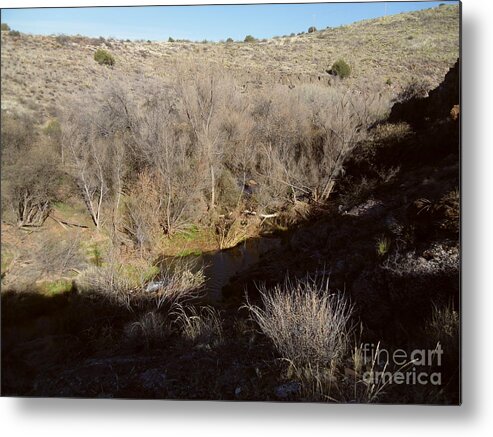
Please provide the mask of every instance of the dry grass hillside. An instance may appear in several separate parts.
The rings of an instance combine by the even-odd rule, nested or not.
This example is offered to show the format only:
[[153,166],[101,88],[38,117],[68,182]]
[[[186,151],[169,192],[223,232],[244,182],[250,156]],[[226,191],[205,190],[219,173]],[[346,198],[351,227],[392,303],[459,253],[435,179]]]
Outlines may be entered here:
[[[276,82],[292,85],[304,82],[320,82],[328,85],[335,79],[326,72],[337,59],[345,59],[353,70],[347,83],[353,86],[378,88],[389,87],[395,93],[412,80],[425,81],[430,89],[438,84],[459,55],[459,15],[457,6],[442,6],[435,8],[366,20],[345,26],[320,30],[315,32],[251,42],[151,42],[79,37],[22,35],[14,36],[4,31],[1,38],[2,48],[1,60],[2,72],[2,109],[33,112],[46,117],[55,115],[57,106],[69,95],[92,88],[104,77],[123,76],[131,78],[166,77],[173,73],[175,64],[190,63],[198,65],[216,64],[231,71],[238,82],[247,87],[255,87]],[[108,50],[117,60],[112,68],[99,65],[92,59],[98,47]]]

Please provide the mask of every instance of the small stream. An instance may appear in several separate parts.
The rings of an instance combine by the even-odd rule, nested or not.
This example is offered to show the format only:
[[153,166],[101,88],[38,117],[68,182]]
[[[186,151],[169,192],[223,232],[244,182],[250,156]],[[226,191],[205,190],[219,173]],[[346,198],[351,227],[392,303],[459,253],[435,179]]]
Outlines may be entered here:
[[[214,302],[219,302],[222,298],[222,290],[230,281],[235,276],[249,269],[260,261],[261,256],[273,249],[279,248],[283,240],[279,237],[259,237],[245,240],[245,241],[232,248],[210,252],[199,255],[191,255],[183,258],[184,261],[189,261],[197,268],[203,267],[206,280],[207,300]],[[164,266],[167,259],[163,259]]]

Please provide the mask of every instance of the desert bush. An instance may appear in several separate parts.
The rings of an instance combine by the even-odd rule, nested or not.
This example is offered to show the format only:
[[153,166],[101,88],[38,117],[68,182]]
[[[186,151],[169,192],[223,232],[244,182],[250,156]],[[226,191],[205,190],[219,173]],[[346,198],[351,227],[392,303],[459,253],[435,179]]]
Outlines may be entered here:
[[122,225],[124,232],[129,235],[134,242],[139,247],[141,254],[145,250],[151,248],[151,244],[157,241],[164,231],[161,225],[160,216],[161,201],[160,194],[154,179],[150,173],[142,172],[138,177],[129,194],[124,200],[124,213]]
[[191,306],[187,306],[179,305],[173,313],[174,323],[178,325],[184,339],[194,344],[202,344],[217,345],[221,343],[223,339],[223,333],[221,320],[219,312],[212,307],[207,306],[198,308]]
[[248,35],[244,38],[244,42],[250,43],[251,42],[255,42],[256,40],[252,35]]
[[1,31],[10,31],[10,26],[6,23],[1,23]]
[[235,41],[231,38],[227,38],[226,43],[232,43]]
[[61,181],[61,174],[57,165],[57,157],[45,144],[35,144],[24,154],[19,154],[18,158],[14,164],[5,168],[5,176],[7,180],[6,193],[11,207],[15,212],[18,226],[38,226],[42,225],[50,213],[53,201],[57,200],[58,191]]
[[215,235],[217,243],[219,249],[223,249],[233,247],[247,239],[249,235],[255,235],[254,228],[255,225],[251,221],[249,225],[244,223],[240,212],[237,210],[223,217],[219,217],[214,220]]
[[332,400],[331,391],[337,370],[342,364],[348,348],[352,308],[341,294],[331,294],[326,279],[306,276],[306,278],[293,281],[286,280],[284,284],[276,286],[270,290],[260,286],[260,292],[263,308],[247,303],[247,307],[264,335],[270,339],[281,357],[288,362],[287,379],[295,379],[301,383],[300,393],[303,399],[315,401]]
[[308,33],[313,33],[317,31],[317,28],[314,26],[312,26],[308,28]]
[[404,86],[397,96],[396,99],[397,102],[403,102],[415,98],[423,98],[427,96],[430,85],[425,81],[421,81],[414,78]]
[[331,72],[336,75],[342,79],[346,78],[347,77],[351,74],[351,67],[342,59],[340,59],[333,63],[333,64],[331,68]]
[[171,37],[169,37],[168,40],[168,42],[172,43],[175,42],[175,41],[176,40]]
[[14,37],[19,37],[21,36],[21,32],[20,32],[16,30],[10,30],[8,34],[9,36]]
[[261,203],[265,203],[269,198],[293,202],[299,197],[306,197],[319,201],[324,201],[329,197],[335,182],[341,171],[344,160],[357,143],[363,139],[366,134],[366,127],[384,115],[388,107],[388,99],[381,97],[375,98],[370,95],[361,94],[338,88],[327,88],[316,85],[306,85],[290,90],[279,87],[271,90],[268,103],[257,105],[256,112],[255,140],[259,156],[257,166],[259,189],[257,196]]
[[63,239],[58,235],[47,234],[44,238],[41,238],[37,246],[31,254],[32,264],[32,268],[39,269],[44,274],[61,275],[65,275],[73,271],[77,271],[86,265],[83,254],[81,250],[81,240],[79,235]]
[[113,66],[115,64],[115,60],[113,56],[107,51],[103,49],[99,49],[95,52],[94,57],[94,59],[98,64],[103,65]]
[[[125,308],[130,311],[148,308],[158,310],[162,309],[169,310],[180,304],[200,295],[205,281],[203,269],[193,269],[191,265],[185,262],[176,262],[162,269],[160,273],[156,274],[155,269],[147,263],[122,264],[115,260],[101,267],[91,267],[82,272],[76,279],[77,288],[83,295],[104,299],[112,304]],[[155,277],[154,281],[150,282],[150,276]]]
[[168,264],[162,269],[151,288],[157,291],[155,302],[158,308],[165,306],[173,309],[177,305],[199,297],[202,294],[206,279],[204,273],[203,267],[198,268],[188,261],[178,260]]
[[221,174],[218,180],[218,196],[221,201],[221,207],[223,208],[223,212],[227,212],[232,210],[237,207],[241,198],[241,192],[242,188],[236,179],[233,175],[228,169],[224,169]]
[[271,340],[281,357],[287,360],[294,366],[299,369],[310,367],[329,367],[340,364],[348,345],[349,323],[352,312],[352,308],[341,294],[330,294],[328,280],[309,277],[302,279],[290,280],[269,290],[264,286],[260,286],[260,294],[263,308],[248,303],[247,307],[250,311],[253,318],[258,324],[263,334]]
[[433,346],[440,342],[450,353],[450,350],[457,350],[460,324],[458,312],[454,309],[452,305],[450,304],[441,306],[437,305],[433,305],[432,315],[426,326],[426,332],[430,341]]
[[64,34],[60,34],[55,37],[56,42],[61,45],[65,46],[66,45],[70,42],[70,37]]
[[130,341],[137,342],[144,340],[146,348],[163,346],[163,344],[166,339],[171,333],[171,328],[169,319],[162,314],[156,311],[150,311],[139,316],[137,320],[128,324],[124,330]]
[[2,110],[1,117],[1,134],[2,156],[2,166],[7,166],[16,162],[20,155],[24,154],[37,139],[37,134],[33,118],[25,114],[9,114]]

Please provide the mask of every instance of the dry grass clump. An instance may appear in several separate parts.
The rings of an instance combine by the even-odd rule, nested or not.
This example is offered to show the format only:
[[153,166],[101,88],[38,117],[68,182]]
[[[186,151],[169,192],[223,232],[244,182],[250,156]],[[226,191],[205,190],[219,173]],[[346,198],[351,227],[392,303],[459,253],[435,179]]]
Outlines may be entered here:
[[[157,279],[153,284],[154,288],[157,286],[155,302],[157,307],[167,306],[171,307],[199,297],[203,291],[206,278],[204,272],[203,267],[195,268],[190,261],[177,261],[164,268],[161,272]],[[148,285],[147,290],[151,289]]]
[[434,305],[431,318],[426,326],[426,333],[432,344],[441,343],[446,351],[450,353],[450,349],[456,349],[458,345],[459,332],[460,324],[459,313],[455,310],[451,304],[443,306]]
[[352,307],[341,294],[330,294],[328,280],[307,277],[304,279],[290,280],[269,290],[264,286],[260,287],[263,308],[248,303],[247,307],[263,333],[271,340],[281,356],[298,368],[320,366],[330,366],[338,364],[346,351],[348,342],[349,322],[352,312]]
[[154,273],[156,268],[130,268],[126,265],[112,263],[102,267],[91,267],[80,274],[76,281],[78,290],[91,296],[100,297],[115,305],[124,307],[130,310],[149,307],[156,309],[170,309],[175,305],[198,296],[201,292],[205,281],[205,277],[202,269],[192,270],[190,265],[186,263],[176,263],[171,267],[165,268],[154,281],[150,282],[150,272]]
[[127,325],[125,329],[127,335],[129,339],[136,341],[144,340],[146,347],[157,346],[162,343],[171,333],[169,319],[162,314],[155,311],[151,311],[142,315],[134,322]]
[[454,233],[458,233],[460,226],[460,193],[458,187],[443,196],[439,201],[436,208],[440,229]]
[[191,306],[178,305],[173,315],[176,317],[175,322],[178,325],[183,337],[188,341],[194,344],[201,344],[216,345],[222,343],[223,339],[223,332],[220,314],[215,308],[207,306],[198,308]]
[[294,378],[300,381],[303,398],[313,400],[331,400],[330,395],[335,378],[336,368],[340,366],[348,347],[349,322],[352,314],[352,307],[341,294],[330,294],[328,280],[308,277],[292,281],[288,281],[269,290],[264,287],[260,288],[263,308],[248,303],[247,306],[261,330],[273,343],[279,353],[289,364],[287,375],[289,379]]

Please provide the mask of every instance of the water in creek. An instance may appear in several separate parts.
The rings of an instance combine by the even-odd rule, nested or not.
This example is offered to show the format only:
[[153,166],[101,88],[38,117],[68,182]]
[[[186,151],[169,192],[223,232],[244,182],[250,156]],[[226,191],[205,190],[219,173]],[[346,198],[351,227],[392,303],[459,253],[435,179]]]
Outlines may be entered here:
[[[271,250],[277,248],[281,245],[281,238],[275,237],[260,237],[246,240],[232,248],[214,252],[210,252],[199,255],[190,255],[183,260],[190,261],[198,268],[203,267],[206,280],[207,300],[214,302],[219,302],[222,298],[222,290],[229,282],[233,277],[253,266],[260,261],[261,256]],[[163,258],[163,264],[166,264],[167,260]]]

